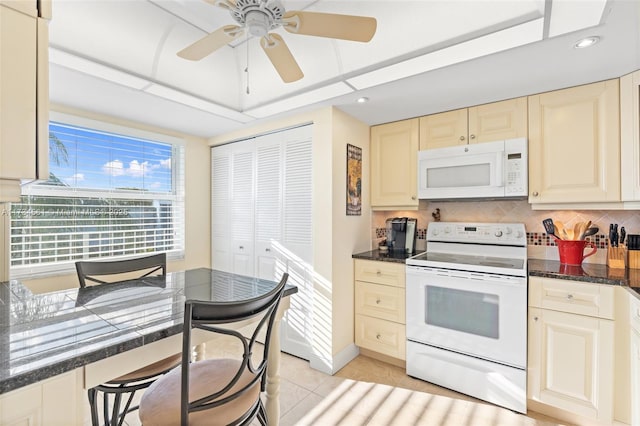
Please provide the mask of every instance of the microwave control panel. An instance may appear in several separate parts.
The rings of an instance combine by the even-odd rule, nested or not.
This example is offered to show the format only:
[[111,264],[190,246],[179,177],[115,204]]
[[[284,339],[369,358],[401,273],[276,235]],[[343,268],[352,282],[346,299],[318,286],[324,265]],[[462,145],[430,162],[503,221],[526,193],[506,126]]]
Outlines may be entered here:
[[526,139],[514,139],[505,141],[505,164],[506,168],[505,177],[505,196],[526,196],[528,192],[527,182],[528,178],[528,169],[527,146]]

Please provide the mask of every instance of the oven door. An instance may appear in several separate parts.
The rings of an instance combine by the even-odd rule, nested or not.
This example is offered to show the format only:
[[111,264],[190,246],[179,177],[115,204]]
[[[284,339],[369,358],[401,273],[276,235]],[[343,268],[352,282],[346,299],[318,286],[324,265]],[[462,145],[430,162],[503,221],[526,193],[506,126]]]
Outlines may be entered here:
[[406,276],[406,331],[408,340],[466,354],[520,368],[526,368],[527,313],[526,315],[527,295],[526,278],[469,272],[408,265]]

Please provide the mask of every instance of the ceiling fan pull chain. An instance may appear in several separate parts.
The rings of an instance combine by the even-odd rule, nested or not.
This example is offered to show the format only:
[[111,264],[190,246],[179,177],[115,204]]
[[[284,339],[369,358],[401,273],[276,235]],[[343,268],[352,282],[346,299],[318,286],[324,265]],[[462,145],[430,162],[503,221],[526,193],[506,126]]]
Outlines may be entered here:
[[250,94],[249,81],[249,35],[247,32],[246,37],[246,66],[245,70],[246,76],[246,94],[248,95]]

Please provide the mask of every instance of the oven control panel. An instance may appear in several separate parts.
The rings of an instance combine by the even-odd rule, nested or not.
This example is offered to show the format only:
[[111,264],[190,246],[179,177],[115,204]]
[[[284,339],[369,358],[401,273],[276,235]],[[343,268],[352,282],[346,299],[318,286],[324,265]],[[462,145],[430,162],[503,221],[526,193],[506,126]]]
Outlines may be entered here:
[[487,244],[498,244],[523,246],[527,246],[527,238],[524,224],[502,223],[473,223],[451,222],[433,222],[428,225],[427,236],[427,241],[460,242]]

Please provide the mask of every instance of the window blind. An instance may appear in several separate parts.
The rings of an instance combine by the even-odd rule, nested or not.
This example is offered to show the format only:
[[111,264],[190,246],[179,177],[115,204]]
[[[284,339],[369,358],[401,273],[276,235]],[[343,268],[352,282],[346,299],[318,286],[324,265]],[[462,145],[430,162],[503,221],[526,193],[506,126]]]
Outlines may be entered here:
[[123,258],[158,252],[167,252],[170,257],[184,256],[184,145],[177,143],[169,143],[112,133],[63,123],[51,122],[49,127],[50,135],[50,175],[48,181],[23,187],[21,202],[11,204],[11,277],[16,278],[60,271],[74,270],[74,261],[91,258]]

